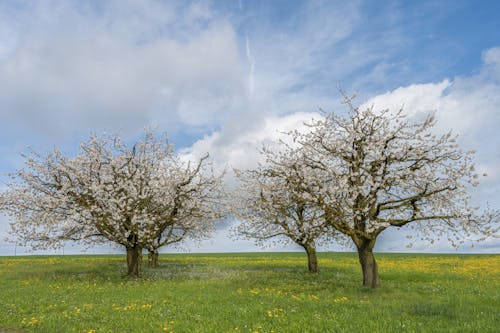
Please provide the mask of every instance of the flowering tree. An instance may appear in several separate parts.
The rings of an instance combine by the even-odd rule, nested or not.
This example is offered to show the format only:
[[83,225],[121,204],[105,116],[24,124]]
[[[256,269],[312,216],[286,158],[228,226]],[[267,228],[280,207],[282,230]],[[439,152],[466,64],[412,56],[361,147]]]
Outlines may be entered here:
[[148,262],[150,267],[158,267],[158,249],[163,246],[180,242],[186,238],[201,239],[209,236],[213,228],[213,221],[223,217],[223,211],[220,206],[223,198],[222,179],[220,175],[216,177],[206,170],[204,162],[208,155],[198,161],[197,165],[193,169],[189,163],[185,164],[176,159],[172,161],[168,177],[172,190],[172,194],[168,201],[163,201],[163,206],[151,207],[155,214],[164,216],[161,224],[161,232],[155,231],[156,224],[149,224],[149,233],[155,236],[147,238],[144,245],[148,252]]
[[147,131],[143,139],[131,146],[122,143],[118,136],[92,136],[88,141],[81,144],[81,153],[73,158],[67,158],[57,149],[45,155],[33,152],[26,158],[26,168],[13,174],[9,189],[0,196],[0,207],[14,218],[11,228],[18,240],[37,248],[60,247],[64,241],[70,240],[88,243],[99,241],[110,241],[125,246],[127,253],[128,275],[139,276],[143,247],[154,253],[161,246],[182,240],[186,236],[197,237],[207,235],[213,227],[214,222],[220,215],[220,211],[214,204],[220,195],[221,178],[203,172],[204,158],[194,167],[179,160],[165,136],[157,137],[151,131]]
[[319,272],[316,250],[316,241],[325,240],[333,236],[333,229],[329,227],[322,211],[310,201],[311,196],[304,187],[305,179],[309,174],[302,160],[298,159],[293,150],[284,150],[280,152],[269,150],[262,150],[267,157],[267,163],[252,170],[242,171],[235,170],[241,186],[234,197],[234,215],[243,221],[237,227],[238,233],[248,238],[256,239],[258,244],[262,244],[266,239],[277,239],[294,242],[303,248],[307,254],[309,271],[315,273]]
[[469,204],[468,187],[478,185],[478,176],[475,172],[472,157],[473,153],[460,150],[453,136],[449,133],[438,137],[430,131],[435,122],[432,115],[419,122],[411,122],[401,111],[392,113],[388,110],[377,112],[372,107],[362,110],[353,106],[351,99],[344,96],[350,112],[344,117],[331,113],[324,118],[309,124],[311,132],[306,134],[292,133],[294,139],[301,142],[305,164],[315,172],[304,180],[317,207],[325,212],[325,218],[331,226],[352,239],[357,249],[363,273],[363,286],[374,288],[379,285],[378,267],[372,252],[379,234],[388,228],[408,225],[415,231],[421,232],[423,238],[432,241],[445,235],[456,247],[466,238],[478,235],[480,240],[498,231],[498,211],[488,211],[481,214]]

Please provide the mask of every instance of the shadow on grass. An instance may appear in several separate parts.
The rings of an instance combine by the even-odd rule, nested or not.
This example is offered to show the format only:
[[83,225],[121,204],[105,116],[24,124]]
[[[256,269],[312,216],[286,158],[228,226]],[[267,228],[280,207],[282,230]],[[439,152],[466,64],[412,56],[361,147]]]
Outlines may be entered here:
[[273,286],[290,286],[285,289],[299,290],[307,285],[309,290],[318,291],[356,287],[360,285],[360,272],[349,267],[335,267],[331,265],[323,265],[319,274],[308,273],[306,259],[301,254],[283,257],[271,256],[243,256],[237,257],[193,256],[184,258],[180,256],[176,256],[160,258],[159,267],[155,268],[148,268],[147,263],[143,262],[142,276],[138,279],[129,279],[126,275],[126,264],[125,257],[72,257],[32,258],[28,265],[20,264],[16,269],[16,277],[20,277],[24,280],[43,280],[55,282],[71,281],[76,282],[107,282],[120,283],[128,280],[145,281],[204,281],[217,283],[217,281],[230,281],[235,284],[242,283],[248,284],[252,283]]

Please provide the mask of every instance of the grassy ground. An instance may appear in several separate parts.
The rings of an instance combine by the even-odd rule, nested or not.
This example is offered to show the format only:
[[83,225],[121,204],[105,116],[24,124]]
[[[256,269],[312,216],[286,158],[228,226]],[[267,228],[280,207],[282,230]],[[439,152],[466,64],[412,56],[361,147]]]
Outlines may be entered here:
[[161,255],[161,268],[145,271],[143,279],[131,280],[123,278],[125,267],[124,256],[60,256],[38,257],[0,257],[0,332],[291,332],[498,332],[500,325],[500,255],[435,255],[377,254],[383,287],[370,291],[361,287],[361,275],[356,256],[349,253],[320,253],[320,275],[306,273],[305,255],[300,253],[258,253],[260,254]]

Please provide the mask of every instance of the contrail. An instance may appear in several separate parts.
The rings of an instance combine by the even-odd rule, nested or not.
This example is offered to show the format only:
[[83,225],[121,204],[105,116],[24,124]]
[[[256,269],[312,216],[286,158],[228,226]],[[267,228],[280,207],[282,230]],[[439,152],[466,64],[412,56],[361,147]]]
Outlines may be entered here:
[[249,70],[248,81],[248,88],[249,96],[253,95],[254,91],[254,77],[255,63],[255,59],[252,53],[250,44],[250,40],[247,34],[246,37],[246,55],[250,66]]

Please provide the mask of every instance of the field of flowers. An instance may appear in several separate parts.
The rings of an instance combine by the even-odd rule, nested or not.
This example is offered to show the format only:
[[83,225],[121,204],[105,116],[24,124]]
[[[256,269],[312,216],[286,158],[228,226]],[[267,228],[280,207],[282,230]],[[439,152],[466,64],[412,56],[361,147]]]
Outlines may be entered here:
[[126,268],[124,256],[88,256],[0,257],[0,332],[69,332],[90,333],[113,332],[464,332],[497,332],[500,325],[500,255],[441,255],[377,254],[382,286],[376,290],[362,289],[359,264],[354,253],[319,253],[321,274],[317,275],[307,273],[305,254],[299,253],[256,253],[252,254],[168,254],[160,255],[161,263],[158,269],[145,269],[143,278],[136,280],[122,278]]

